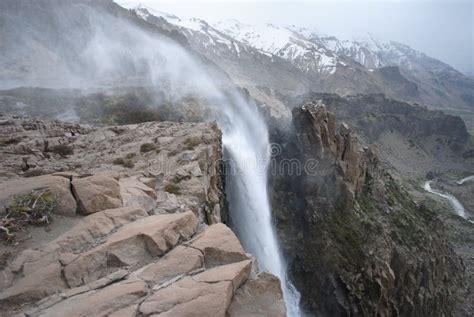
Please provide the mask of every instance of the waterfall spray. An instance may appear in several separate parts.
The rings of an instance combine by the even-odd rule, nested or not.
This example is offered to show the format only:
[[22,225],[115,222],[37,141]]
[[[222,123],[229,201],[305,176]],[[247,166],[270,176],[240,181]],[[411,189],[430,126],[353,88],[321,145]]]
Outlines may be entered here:
[[[210,111],[208,119],[216,121],[223,133],[223,144],[227,159],[236,172],[227,175],[229,205],[236,232],[245,249],[256,256],[260,269],[268,271],[280,278],[289,316],[298,316],[299,295],[287,278],[285,266],[271,220],[271,212],[267,189],[267,169],[269,162],[269,140],[267,127],[255,104],[245,99],[236,89],[225,75],[218,76],[216,70],[209,76],[211,65],[204,65],[204,62],[175,42],[155,32],[145,31],[122,18],[98,11],[84,3],[57,2],[54,11],[64,33],[70,35],[68,43],[73,43],[78,51],[70,55],[71,46],[62,47],[56,44],[51,50],[55,50],[70,71],[63,76],[49,82],[47,74],[43,73],[34,74],[33,78],[41,78],[42,87],[55,87],[63,85],[78,88],[91,88],[110,87],[112,83],[140,85],[167,95],[173,105],[189,97],[193,97],[206,101]],[[83,22],[87,26],[80,34],[77,21]],[[38,32],[37,36],[41,39],[42,33]],[[31,69],[44,69],[43,66]]]
[[223,142],[226,152],[226,159],[230,161],[230,170],[227,174],[227,193],[234,229],[245,249],[256,256],[260,269],[271,272],[280,278],[287,310],[288,316],[300,316],[299,303],[300,296],[287,277],[286,268],[278,243],[272,222],[271,211],[268,194],[267,173],[270,157],[270,145],[266,124],[259,114],[255,105],[250,102],[245,102],[242,98],[237,96],[234,101],[238,107],[235,112],[231,114],[234,119],[231,125],[223,127]]

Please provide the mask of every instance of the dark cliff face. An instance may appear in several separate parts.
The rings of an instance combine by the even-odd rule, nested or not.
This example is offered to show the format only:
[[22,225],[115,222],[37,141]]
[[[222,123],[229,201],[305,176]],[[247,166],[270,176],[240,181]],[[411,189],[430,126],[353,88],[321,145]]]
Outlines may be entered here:
[[302,96],[293,100],[292,105],[297,106],[302,104],[307,100],[319,100],[326,105],[327,109],[335,114],[339,120],[346,122],[359,134],[361,144],[376,144],[379,158],[386,167],[407,179],[421,179],[431,171],[470,171],[474,166],[474,161],[470,155],[474,147],[474,140],[469,133],[464,122],[460,117],[446,114],[440,111],[434,111],[420,105],[407,103],[388,98],[380,94],[347,96],[343,97],[336,94],[315,93]]
[[409,196],[380,166],[377,156],[371,148],[361,149],[353,131],[345,124],[337,124],[334,115],[326,110],[326,106],[311,103],[293,109],[293,131],[275,141],[283,142],[282,152],[273,163],[281,167],[281,163],[286,161],[301,162],[302,174],[287,170],[282,174],[275,175],[272,202],[279,234],[288,257],[291,261],[290,274],[302,295],[302,305],[309,313],[325,316],[366,316],[370,315],[393,316],[420,316],[445,314],[450,315],[455,301],[454,293],[460,282],[461,264],[446,240],[442,225],[435,215],[425,207],[414,203]]
[[315,93],[296,98],[293,103],[296,106],[301,104],[306,100],[320,100],[327,106],[328,110],[336,114],[339,119],[348,122],[360,133],[370,141],[376,141],[380,134],[387,130],[391,129],[396,130],[406,136],[421,140],[433,135],[442,136],[448,138],[453,142],[465,143],[469,137],[465,124],[460,117],[449,115],[439,111],[433,111],[421,106],[387,98],[382,94],[355,95],[344,97],[335,94]]

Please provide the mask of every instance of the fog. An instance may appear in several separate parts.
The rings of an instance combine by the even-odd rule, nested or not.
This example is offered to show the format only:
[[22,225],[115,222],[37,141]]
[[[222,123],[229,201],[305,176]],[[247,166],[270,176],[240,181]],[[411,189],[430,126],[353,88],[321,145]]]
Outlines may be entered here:
[[367,1],[361,0],[337,1],[273,1],[269,0],[235,1],[173,0],[117,0],[118,3],[142,3],[155,9],[175,14],[182,18],[196,17],[212,21],[234,18],[248,24],[271,23],[279,25],[296,25],[316,29],[322,33],[345,39],[362,36],[369,32],[382,39],[395,41],[406,44],[446,63],[465,73],[474,74],[474,5],[472,0],[441,0],[427,1],[423,0],[401,1]]
[[[267,170],[269,162],[269,138],[266,124],[256,105],[241,95],[238,89],[221,85],[222,79],[209,73],[207,65],[187,50],[165,36],[139,28],[126,18],[127,11],[113,11],[105,1],[106,10],[102,11],[100,5],[89,6],[90,1],[84,0],[80,2],[42,1],[31,2],[26,0],[0,5],[0,17],[9,24],[3,34],[9,37],[10,43],[7,56],[29,62],[25,78],[16,78],[17,84],[81,88],[133,83],[138,80],[149,89],[167,93],[174,102],[189,96],[200,98],[210,111],[207,120],[215,120],[221,130],[225,158],[230,170],[236,172],[226,174],[226,195],[234,229],[246,250],[256,256],[261,270],[270,272],[280,278],[289,316],[299,316],[299,295],[286,276],[286,267],[273,226],[267,187]],[[20,49],[27,42],[31,49]],[[48,30],[43,27],[50,24],[52,29]],[[3,58],[2,64],[6,65],[9,61]],[[48,69],[55,69],[53,77]]]

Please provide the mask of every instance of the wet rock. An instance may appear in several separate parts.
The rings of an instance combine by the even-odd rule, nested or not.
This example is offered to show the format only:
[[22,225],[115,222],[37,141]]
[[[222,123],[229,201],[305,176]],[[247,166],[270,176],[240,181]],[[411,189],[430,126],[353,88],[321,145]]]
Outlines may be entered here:
[[189,243],[189,246],[200,250],[204,255],[204,259],[206,268],[211,268],[217,266],[236,262],[246,260],[247,256],[240,243],[233,232],[228,227],[223,224],[217,224],[207,227],[202,234]]

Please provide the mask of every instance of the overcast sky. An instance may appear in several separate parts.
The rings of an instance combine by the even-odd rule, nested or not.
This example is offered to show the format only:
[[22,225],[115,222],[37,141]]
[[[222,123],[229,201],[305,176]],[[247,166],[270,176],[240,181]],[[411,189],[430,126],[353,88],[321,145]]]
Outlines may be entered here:
[[198,17],[211,22],[232,18],[248,24],[271,23],[282,25],[296,25],[316,29],[323,33],[343,38],[350,38],[369,32],[382,39],[398,41],[439,59],[466,73],[474,74],[474,0],[411,0],[387,1],[347,0],[325,1],[317,0],[301,2],[297,1],[245,0],[213,0],[116,0],[117,3],[141,3],[158,10],[175,14],[182,18]]

